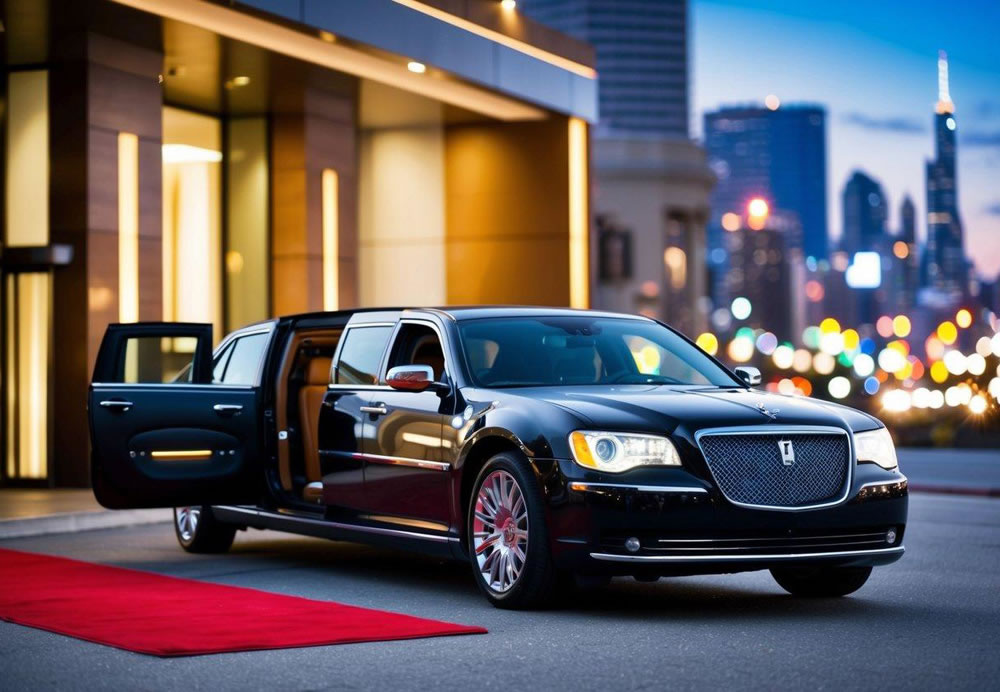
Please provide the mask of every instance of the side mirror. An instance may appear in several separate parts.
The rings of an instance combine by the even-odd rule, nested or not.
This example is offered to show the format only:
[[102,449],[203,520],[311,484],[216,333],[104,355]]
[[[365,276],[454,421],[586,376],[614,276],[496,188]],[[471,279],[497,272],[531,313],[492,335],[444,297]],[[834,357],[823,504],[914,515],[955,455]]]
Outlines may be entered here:
[[386,383],[394,389],[402,391],[411,391],[418,392],[426,390],[434,385],[434,373],[432,367],[425,365],[405,365],[391,368],[388,372],[386,378]]
[[755,386],[760,384],[762,380],[762,375],[758,368],[750,366],[741,366],[736,368],[735,367],[735,372],[742,381],[749,386]]

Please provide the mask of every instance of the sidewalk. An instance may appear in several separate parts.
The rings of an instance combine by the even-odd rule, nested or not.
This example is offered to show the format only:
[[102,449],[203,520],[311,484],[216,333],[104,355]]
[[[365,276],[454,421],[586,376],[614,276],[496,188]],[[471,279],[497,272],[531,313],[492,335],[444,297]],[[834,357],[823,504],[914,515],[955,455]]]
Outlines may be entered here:
[[0,489],[0,539],[25,537],[59,533],[72,533],[83,531],[172,521],[171,511],[167,509],[153,509],[110,511],[100,507],[90,489]]
[[897,451],[901,472],[908,477],[910,491],[994,497],[1000,497],[1000,449],[975,449],[899,448]]

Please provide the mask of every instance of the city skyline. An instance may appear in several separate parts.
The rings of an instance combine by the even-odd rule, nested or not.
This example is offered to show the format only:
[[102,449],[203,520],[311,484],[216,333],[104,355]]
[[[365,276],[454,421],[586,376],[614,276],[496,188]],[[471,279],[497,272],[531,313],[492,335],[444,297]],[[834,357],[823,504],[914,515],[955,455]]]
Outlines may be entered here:
[[[948,50],[951,70],[951,94],[958,123],[958,159],[959,201],[968,247],[977,247],[974,258],[979,275],[989,279],[1000,273],[1000,244],[990,240],[1000,235],[1000,192],[994,182],[1000,169],[1000,78],[993,69],[1000,54],[990,34],[990,13],[1000,18],[1000,9],[981,2],[966,3],[941,15],[941,6],[926,2],[904,3],[890,2],[873,7],[856,5],[814,7],[781,0],[696,0],[692,4],[692,136],[702,139],[701,120],[703,113],[734,104],[762,103],[769,93],[788,103],[821,103],[828,111],[828,177],[829,237],[837,244],[844,226],[839,197],[854,170],[862,170],[883,184],[889,211],[887,227],[894,234],[901,228],[900,204],[907,194],[916,204],[918,240],[925,243],[927,231],[927,201],[924,194],[926,161],[933,161],[938,49]],[[885,24],[892,18],[911,27],[907,32]],[[751,36],[753,51],[734,37]]]

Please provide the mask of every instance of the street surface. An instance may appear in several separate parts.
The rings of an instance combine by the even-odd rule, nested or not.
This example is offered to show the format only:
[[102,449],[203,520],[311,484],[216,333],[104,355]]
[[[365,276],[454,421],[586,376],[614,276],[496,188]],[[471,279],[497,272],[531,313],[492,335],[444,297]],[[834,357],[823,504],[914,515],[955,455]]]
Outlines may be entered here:
[[0,545],[169,574],[396,611],[490,628],[487,635],[164,659],[135,654],[11,624],[0,623],[0,686],[4,689],[361,689],[686,689],[690,688],[823,689],[995,689],[1000,672],[1000,499],[913,494],[906,556],[894,565],[876,570],[868,584],[852,598],[819,601],[797,600],[785,595],[766,573],[677,578],[647,585],[620,578],[608,589],[557,610],[532,613],[494,610],[478,593],[465,565],[347,544],[255,531],[240,534],[230,555],[193,557],[180,551],[168,524],[3,541]]

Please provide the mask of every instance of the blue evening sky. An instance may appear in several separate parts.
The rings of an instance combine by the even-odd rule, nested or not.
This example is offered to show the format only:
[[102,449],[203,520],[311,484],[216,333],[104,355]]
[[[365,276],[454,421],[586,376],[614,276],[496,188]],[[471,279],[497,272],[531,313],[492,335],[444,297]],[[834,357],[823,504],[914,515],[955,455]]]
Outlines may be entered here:
[[813,2],[806,0],[692,0],[692,131],[700,139],[703,113],[725,104],[760,102],[771,92],[785,103],[808,102],[824,104],[828,111],[828,193],[831,236],[838,237],[841,231],[841,191],[852,170],[861,169],[881,181],[890,205],[889,227],[894,233],[899,227],[899,203],[908,192],[918,209],[918,236],[925,235],[924,161],[933,154],[932,118],[937,97],[937,51],[946,50],[949,56],[951,92],[959,134],[959,198],[966,234],[966,250],[982,274],[991,278],[1000,272],[1000,0],[888,0]]

